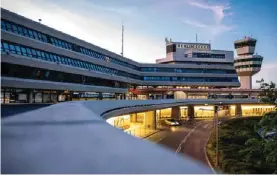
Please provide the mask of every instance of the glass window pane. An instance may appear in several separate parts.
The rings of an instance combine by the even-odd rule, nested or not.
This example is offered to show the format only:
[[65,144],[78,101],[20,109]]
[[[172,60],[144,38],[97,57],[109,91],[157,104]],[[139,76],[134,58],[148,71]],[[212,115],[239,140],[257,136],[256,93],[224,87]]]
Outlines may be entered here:
[[32,38],[34,38],[33,34],[31,30],[28,30],[29,36]]
[[26,28],[23,28],[24,36],[29,36],[28,32]]
[[5,50],[9,50],[9,45],[7,43],[3,42],[3,45]]
[[38,36],[36,31],[33,31],[33,34],[36,39],[38,39]]
[[32,56],[32,54],[30,48],[26,48],[28,56]]
[[31,49],[33,57],[34,56],[36,56],[36,50],[32,49]]
[[10,49],[11,50],[15,50],[15,46],[12,44],[9,45]]
[[6,26],[5,21],[1,21],[1,29],[6,30]]
[[21,54],[21,50],[19,46],[18,45],[14,46],[16,47],[16,50],[17,54]]
[[25,48],[23,47],[21,47],[22,54],[26,56],[27,55],[26,51],[27,52]]
[[18,33],[17,26],[13,24],[12,27],[14,32],[17,33]]
[[12,29],[11,24],[7,22],[6,25],[8,31],[12,31]]
[[41,52],[37,50],[36,52],[38,57],[41,58]]

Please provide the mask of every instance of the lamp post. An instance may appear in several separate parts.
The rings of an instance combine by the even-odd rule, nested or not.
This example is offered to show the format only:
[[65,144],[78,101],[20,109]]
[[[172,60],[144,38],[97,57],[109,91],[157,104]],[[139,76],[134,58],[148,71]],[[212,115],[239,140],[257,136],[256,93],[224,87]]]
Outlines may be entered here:
[[[214,117],[214,127],[216,130],[216,159],[215,166],[218,167],[219,165],[219,134],[218,119],[218,111],[222,110],[218,108],[220,107],[217,105],[215,105],[215,109],[213,110],[206,109],[200,108],[199,110],[209,111],[213,111],[215,112]],[[219,103],[222,104],[222,102]]]

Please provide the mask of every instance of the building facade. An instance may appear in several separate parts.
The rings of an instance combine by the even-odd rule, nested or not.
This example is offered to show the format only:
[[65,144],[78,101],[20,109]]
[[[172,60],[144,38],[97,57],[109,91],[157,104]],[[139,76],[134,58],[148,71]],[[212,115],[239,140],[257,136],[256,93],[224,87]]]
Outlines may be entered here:
[[[69,100],[114,99],[146,99],[153,98],[157,99],[166,98],[188,98],[192,97],[203,98],[208,98],[210,93],[202,93],[201,90],[216,90],[240,87],[240,83],[234,65],[234,57],[232,51],[227,51],[211,50],[211,44],[193,43],[167,42],[166,51],[166,58],[158,60],[156,64],[143,64],[124,57],[56,30],[40,23],[31,20],[9,11],[1,8],[2,15],[1,18],[1,74],[1,103],[41,103],[65,101]],[[184,89],[197,90],[192,94],[186,94]],[[162,93],[156,93],[152,88],[166,91]],[[170,88],[178,90],[168,90]],[[181,92],[178,88],[182,88]]]

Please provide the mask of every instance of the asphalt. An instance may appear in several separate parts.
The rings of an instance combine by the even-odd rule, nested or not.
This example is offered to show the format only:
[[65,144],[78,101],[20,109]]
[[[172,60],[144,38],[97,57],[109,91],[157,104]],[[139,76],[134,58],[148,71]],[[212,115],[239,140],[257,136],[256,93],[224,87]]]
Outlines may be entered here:
[[205,150],[204,150],[207,141],[213,128],[212,121],[208,121],[202,120],[204,121],[197,121],[190,124],[186,124],[181,126],[169,127],[168,128],[149,137],[145,139],[155,144],[157,144],[170,149],[171,150],[177,155],[185,155],[190,157],[207,165],[208,167],[208,163],[205,156]]

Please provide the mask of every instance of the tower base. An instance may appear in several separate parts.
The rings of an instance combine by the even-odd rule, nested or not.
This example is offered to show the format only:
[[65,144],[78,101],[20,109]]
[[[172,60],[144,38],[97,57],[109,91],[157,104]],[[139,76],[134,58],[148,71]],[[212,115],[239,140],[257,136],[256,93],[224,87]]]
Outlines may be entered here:
[[240,81],[241,85],[240,89],[252,89],[252,76],[239,76]]

